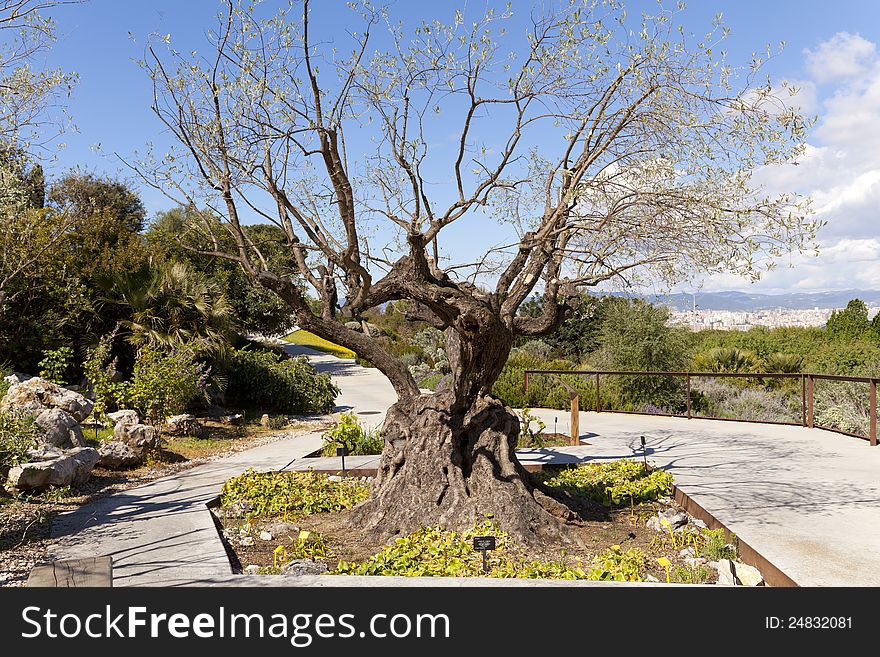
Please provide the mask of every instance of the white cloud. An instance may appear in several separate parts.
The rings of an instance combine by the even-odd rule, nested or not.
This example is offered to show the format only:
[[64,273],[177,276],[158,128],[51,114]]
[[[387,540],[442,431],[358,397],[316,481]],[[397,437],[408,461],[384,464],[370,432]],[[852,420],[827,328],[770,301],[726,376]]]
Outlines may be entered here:
[[866,65],[875,58],[876,52],[875,44],[856,34],[851,34],[847,32],[839,32],[830,39],[820,44],[814,50],[804,49],[806,67],[811,76],[816,82],[821,83],[858,76],[862,73]]
[[[820,253],[818,257],[794,254],[779,261],[776,269],[765,274],[753,288],[745,279],[732,275],[714,276],[706,281],[705,289],[752,289],[770,292],[790,290],[824,290],[858,288],[880,289],[880,191],[880,57],[874,44],[857,35],[838,33],[812,50],[805,51],[805,65],[812,78],[795,84],[811,91],[818,113],[818,123],[798,164],[763,169],[756,173],[756,180],[768,193],[796,191],[812,197],[816,217],[827,222],[819,233]],[[832,82],[821,88],[818,84]]]

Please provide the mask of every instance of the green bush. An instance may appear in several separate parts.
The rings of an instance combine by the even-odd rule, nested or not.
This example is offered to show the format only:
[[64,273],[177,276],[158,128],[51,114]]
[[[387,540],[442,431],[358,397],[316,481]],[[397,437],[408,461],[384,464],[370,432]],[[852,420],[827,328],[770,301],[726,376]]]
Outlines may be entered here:
[[[567,389],[554,377],[547,375],[531,375],[529,383],[529,391],[524,390],[524,374],[526,370],[566,370],[579,369],[578,364],[565,360],[546,361],[524,352],[512,352],[493,388],[493,394],[513,408],[542,408],[569,409],[571,396]],[[589,409],[595,405],[595,392],[594,383],[585,377],[574,375],[564,375],[562,379],[579,391],[581,407]]]
[[610,499],[612,504],[617,505],[657,500],[660,496],[670,493],[672,482],[672,475],[662,470],[655,470],[649,473],[644,464],[623,459],[619,461],[597,464],[588,464],[562,471],[555,475],[539,473],[539,477],[548,487],[562,490],[572,495],[589,499],[607,505]]
[[53,350],[47,350],[43,352],[43,358],[38,364],[40,377],[61,386],[67,385],[66,376],[72,362],[74,354],[73,349],[66,346]]
[[317,373],[305,357],[289,358],[270,350],[256,349],[234,350],[224,371],[227,381],[226,395],[228,402],[242,406],[293,414],[324,413],[331,411],[339,391],[328,375]]
[[250,516],[283,516],[296,518],[315,513],[333,512],[349,508],[366,499],[369,494],[369,487],[357,480],[330,481],[327,475],[313,472],[274,472],[260,473],[251,469],[239,476],[225,482],[221,492],[221,504],[226,507],[236,503],[250,505]]
[[42,441],[42,432],[34,423],[33,418],[14,415],[7,413],[0,413],[0,474],[12,467],[28,460],[27,451],[38,447]]
[[204,398],[206,382],[210,369],[204,364],[197,361],[197,354],[193,346],[173,346],[168,349],[152,345],[145,345],[138,352],[131,381],[123,387],[124,406],[136,410],[141,416],[156,425],[168,417],[185,411],[191,403],[200,397]]
[[375,429],[367,431],[359,423],[354,413],[342,413],[339,422],[332,428],[321,435],[325,443],[321,453],[325,456],[335,456],[337,447],[346,446],[349,455],[355,456],[362,455],[374,455],[381,454],[384,447],[384,441],[379,430]]

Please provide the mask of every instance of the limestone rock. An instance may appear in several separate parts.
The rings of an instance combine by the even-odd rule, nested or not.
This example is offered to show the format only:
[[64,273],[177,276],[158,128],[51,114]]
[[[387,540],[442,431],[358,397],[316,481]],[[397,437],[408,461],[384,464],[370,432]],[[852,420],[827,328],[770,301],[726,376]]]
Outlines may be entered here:
[[43,431],[45,444],[63,448],[83,447],[87,446],[82,430],[73,416],[66,412],[57,408],[51,408],[42,411],[35,419],[35,424]]
[[161,436],[159,430],[149,425],[141,424],[127,425],[117,424],[114,430],[114,436],[115,440],[122,442],[130,447],[143,459],[148,452],[158,449],[161,445]]
[[132,447],[125,443],[120,441],[112,441],[102,445],[98,451],[100,457],[97,463],[98,466],[113,470],[123,469],[139,465],[142,461],[141,456]]
[[112,413],[106,414],[108,418],[113,421],[115,425],[121,424],[125,426],[133,425],[142,423],[139,414],[134,410],[124,409]]
[[201,438],[204,434],[204,428],[200,421],[192,414],[181,414],[170,417],[166,420],[166,431],[173,435],[188,436],[196,438]]
[[718,584],[728,586],[758,586],[763,585],[764,581],[759,570],[742,562],[726,559],[722,559],[717,562],[710,562],[710,566],[714,567],[718,572]]
[[302,576],[307,575],[319,575],[328,571],[327,564],[321,561],[315,561],[307,559],[296,559],[284,565],[281,571],[282,575]]
[[33,377],[22,382],[12,385],[0,403],[0,411],[25,412],[37,414],[46,409],[60,409],[70,414],[79,423],[92,413],[94,403],[79,393],[66,389],[39,377]]
[[657,516],[653,516],[646,521],[646,527],[655,531],[664,531],[664,527],[660,524],[660,518]]
[[668,521],[672,529],[678,528],[688,524],[689,520],[688,515],[674,508],[670,508],[658,515],[660,519],[664,519]]
[[754,567],[735,560],[734,566],[736,577],[743,586],[760,586],[764,584],[764,580],[762,575],[758,569]]
[[251,564],[244,568],[244,574],[253,575],[260,575],[260,565]]
[[266,531],[262,531],[259,536],[262,541],[272,541],[273,539],[273,534],[270,532]]
[[[41,491],[53,486],[62,487],[84,483],[88,478],[99,457],[98,451],[89,447],[78,447],[53,458],[47,458],[22,464],[11,468],[8,474],[7,487],[14,488],[20,491]],[[53,453],[46,449],[46,456]]]

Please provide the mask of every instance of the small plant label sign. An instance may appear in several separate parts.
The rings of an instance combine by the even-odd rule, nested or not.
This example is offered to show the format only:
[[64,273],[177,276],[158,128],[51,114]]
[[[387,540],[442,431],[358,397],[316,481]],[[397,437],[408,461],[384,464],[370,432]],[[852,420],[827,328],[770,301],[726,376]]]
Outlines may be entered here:
[[339,457],[343,457],[347,455],[348,455],[348,451],[346,447],[343,446],[336,449],[336,455]]
[[495,536],[478,536],[473,538],[473,548],[478,551],[495,550],[496,548],[496,540]]

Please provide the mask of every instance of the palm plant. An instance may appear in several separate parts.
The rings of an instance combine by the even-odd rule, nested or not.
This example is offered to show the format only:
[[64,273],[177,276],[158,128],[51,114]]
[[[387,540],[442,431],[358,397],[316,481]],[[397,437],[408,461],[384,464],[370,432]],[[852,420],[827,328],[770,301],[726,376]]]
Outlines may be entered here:
[[764,370],[769,373],[801,373],[804,362],[804,358],[796,354],[776,352],[765,357],[763,362]]
[[145,268],[114,277],[112,281],[104,282],[106,301],[127,306],[130,310],[130,316],[119,323],[127,334],[127,339],[133,346],[154,345],[169,347],[199,341],[206,351],[216,354],[224,353],[236,330],[234,310],[218,284],[182,262],[152,261]]
[[754,371],[757,364],[753,353],[741,350],[735,347],[716,347],[694,357],[694,364],[699,371],[723,373],[729,373],[750,372]]

